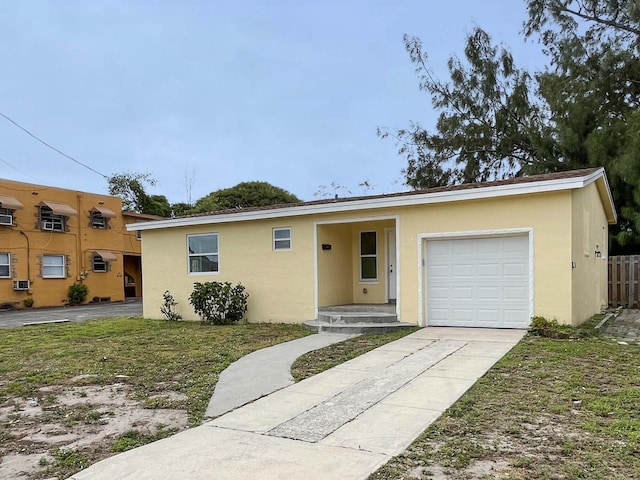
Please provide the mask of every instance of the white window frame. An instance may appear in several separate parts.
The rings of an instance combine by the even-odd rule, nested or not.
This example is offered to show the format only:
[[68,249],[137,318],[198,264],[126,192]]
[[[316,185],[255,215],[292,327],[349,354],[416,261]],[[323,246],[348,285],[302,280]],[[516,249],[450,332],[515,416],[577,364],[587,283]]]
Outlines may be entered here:
[[[359,234],[359,273],[360,283],[377,283],[379,275],[379,266],[378,255],[379,249],[378,232],[374,230],[370,230],[366,231],[361,231]],[[362,236],[366,233],[373,233],[375,236],[375,254],[363,254],[362,249]],[[375,278],[363,278],[363,271],[362,264],[365,258],[375,258]]]
[[[272,229],[272,247],[274,251],[290,251],[292,248],[292,231],[291,227],[278,227]],[[277,232],[288,232],[288,236],[277,238]],[[288,242],[287,246],[281,246],[284,242]]]
[[[41,271],[43,279],[55,279],[66,278],[66,259],[65,255],[61,254],[46,254],[42,256],[42,269]],[[57,274],[51,274],[46,272],[47,268],[51,269],[55,267],[61,269],[61,273]],[[62,263],[58,264],[46,264],[47,259],[53,259],[55,258],[60,259]]]
[[[187,270],[189,275],[207,275],[218,274],[220,271],[220,258],[219,260],[220,241],[218,233],[207,233],[203,234],[193,234],[187,235],[186,241],[187,261]],[[216,237],[216,251],[206,252],[190,253],[189,248],[189,242],[190,238],[201,237],[205,237],[207,236]],[[217,269],[213,271],[192,271],[192,258],[206,257],[205,256],[216,256]]]
[[109,228],[109,218],[104,216],[98,211],[91,211],[91,227],[94,229],[98,229],[105,230]]
[[[7,275],[2,275],[0,271],[0,278],[12,278],[11,273],[11,254],[8,252],[0,252],[0,268],[2,267],[6,267],[7,269]],[[3,256],[6,255],[6,262],[5,264],[3,260],[2,257]]]
[[[66,226],[67,218],[66,216],[53,213],[54,212],[50,210],[45,207],[41,206],[40,209],[40,228],[45,231],[64,232],[66,231]],[[47,226],[50,228],[45,228]]]
[[[93,255],[92,258],[92,271],[98,273],[104,273],[108,272],[109,268],[109,262],[105,260],[99,255]],[[101,268],[96,269],[96,266],[98,266]]]

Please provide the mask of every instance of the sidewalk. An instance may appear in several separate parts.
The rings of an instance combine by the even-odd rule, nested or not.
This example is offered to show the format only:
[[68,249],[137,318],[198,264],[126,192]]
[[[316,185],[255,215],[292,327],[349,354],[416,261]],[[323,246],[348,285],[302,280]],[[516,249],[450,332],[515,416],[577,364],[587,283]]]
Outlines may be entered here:
[[525,330],[466,329],[429,327],[418,331],[324,372],[271,394],[195,428],[107,459],[71,477],[76,480],[134,479],[139,480],[182,479],[287,479],[312,478],[316,480],[363,479],[404,449],[524,336]]

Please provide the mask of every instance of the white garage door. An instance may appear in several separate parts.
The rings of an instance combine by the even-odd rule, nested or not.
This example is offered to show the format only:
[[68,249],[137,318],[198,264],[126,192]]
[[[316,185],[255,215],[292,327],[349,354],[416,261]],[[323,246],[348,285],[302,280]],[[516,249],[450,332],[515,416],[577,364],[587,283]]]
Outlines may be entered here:
[[512,328],[525,328],[529,326],[529,239],[528,235],[505,237],[492,237],[434,240],[426,240],[426,322],[428,326],[446,326]]

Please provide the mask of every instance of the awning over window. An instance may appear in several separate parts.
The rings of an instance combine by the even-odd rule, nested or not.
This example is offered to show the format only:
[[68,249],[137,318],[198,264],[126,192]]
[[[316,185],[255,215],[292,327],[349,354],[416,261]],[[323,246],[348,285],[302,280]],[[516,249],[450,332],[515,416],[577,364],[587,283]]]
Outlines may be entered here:
[[54,214],[58,215],[67,216],[77,216],[77,211],[70,206],[65,204],[47,201],[43,201],[40,205],[50,208]]
[[23,208],[23,204],[14,197],[6,195],[0,195],[0,208],[2,208],[14,210],[18,210]]
[[101,216],[107,218],[116,218],[116,213],[109,209],[105,207],[101,206],[96,206],[98,207],[93,207],[92,210],[93,211],[100,213]]
[[94,253],[99,256],[105,261],[109,262],[112,261],[116,261],[117,259],[116,255],[115,255],[111,252],[103,250],[95,250]]

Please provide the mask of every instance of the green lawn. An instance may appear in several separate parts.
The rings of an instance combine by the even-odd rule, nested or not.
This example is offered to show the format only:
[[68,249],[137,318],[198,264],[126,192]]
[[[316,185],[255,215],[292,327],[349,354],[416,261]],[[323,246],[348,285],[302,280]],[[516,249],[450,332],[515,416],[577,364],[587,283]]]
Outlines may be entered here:
[[[42,454],[41,471],[27,478],[44,478],[56,476],[63,478],[114,452],[122,451],[174,433],[170,428],[149,434],[142,428],[129,431],[107,443],[77,450],[60,450],[44,443],[23,440],[14,432],[26,429],[33,431],[53,425],[62,432],[81,427],[88,429],[99,428],[109,414],[97,405],[82,404],[61,407],[56,398],[67,390],[85,386],[126,385],[129,399],[140,401],[142,406],[153,409],[171,408],[187,412],[190,426],[200,424],[220,373],[231,363],[252,351],[307,335],[309,331],[301,325],[271,324],[256,324],[221,326],[202,325],[198,323],[121,318],[75,323],[0,330],[0,457],[15,454]],[[36,398],[43,412],[34,417],[24,411],[27,398]],[[180,396],[163,396],[167,391]]]
[[370,476],[370,480],[427,478],[468,479],[623,479],[640,478],[640,348],[636,345],[619,345],[615,341],[597,338],[555,340],[528,335],[401,455],[396,457]]

